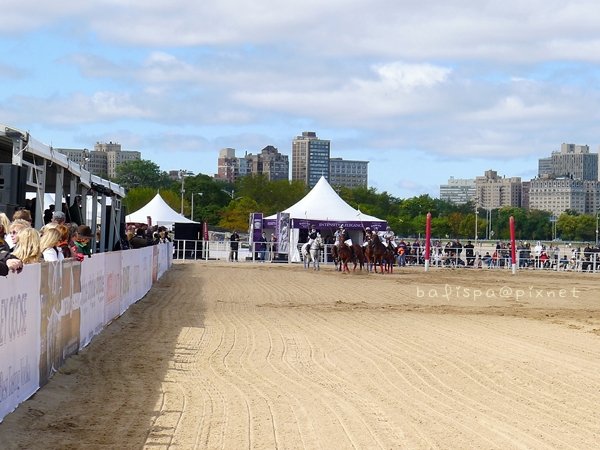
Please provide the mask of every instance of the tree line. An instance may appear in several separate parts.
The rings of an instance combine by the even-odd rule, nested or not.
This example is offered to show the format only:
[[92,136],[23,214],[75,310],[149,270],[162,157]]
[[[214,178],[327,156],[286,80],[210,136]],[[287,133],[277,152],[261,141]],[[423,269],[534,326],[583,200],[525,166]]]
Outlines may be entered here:
[[[385,192],[379,192],[374,188],[349,188],[332,186],[348,204],[364,213],[387,221],[398,236],[416,238],[424,235],[427,212],[432,214],[432,236],[441,239],[474,239],[477,228],[477,239],[509,240],[509,217],[514,215],[516,226],[516,239],[521,240],[551,240],[556,238],[566,241],[596,241],[597,216],[567,211],[555,219],[551,212],[513,207],[506,207],[490,210],[476,209],[473,203],[458,205],[425,195],[402,199]],[[225,230],[247,230],[250,212],[258,212],[269,215],[288,208],[306,195],[309,189],[302,182],[285,180],[269,181],[264,175],[253,175],[240,178],[234,183],[228,183],[203,174],[185,176],[174,181],[151,160],[127,161],[117,167],[117,175],[114,181],[124,187],[127,193],[123,203],[128,213],[138,210],[150,201],[159,190],[164,200],[175,210],[192,219]]]

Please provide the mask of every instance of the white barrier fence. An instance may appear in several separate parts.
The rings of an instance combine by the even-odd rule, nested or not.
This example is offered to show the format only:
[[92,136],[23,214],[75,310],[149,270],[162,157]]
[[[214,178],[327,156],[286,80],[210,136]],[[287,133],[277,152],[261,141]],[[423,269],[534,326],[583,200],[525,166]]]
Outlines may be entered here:
[[[175,240],[174,245],[174,258],[179,259],[232,261],[247,262],[276,262],[287,261],[287,255],[282,256],[277,253],[277,245],[269,242],[264,244],[256,243],[251,246],[239,244],[237,259],[232,252],[229,241],[223,241]],[[565,247],[545,251],[542,256],[536,254],[530,249],[520,249],[516,251],[517,265],[518,269],[534,269],[576,271],[583,272],[600,272],[600,252],[597,248],[590,251]],[[430,263],[432,267],[442,268],[448,267],[504,268],[511,269],[511,263],[510,250],[505,248],[497,250],[491,245],[481,246],[474,249],[472,257],[467,257],[466,251],[463,247],[460,252],[442,247],[433,247],[431,251]],[[408,247],[408,251],[401,256],[397,255],[396,262],[397,266],[420,266],[424,265],[423,247]],[[325,245],[320,257],[320,264],[334,264],[331,255],[331,245]],[[303,256],[301,250],[302,244],[298,244],[298,259],[291,262],[302,262]]]
[[80,263],[70,258],[61,262],[26,265],[20,274],[11,273],[6,277],[0,277],[0,422],[9,413],[46,383],[67,358],[85,346],[110,323],[146,294],[152,286],[172,264],[172,243],[167,243],[141,249],[96,254]]

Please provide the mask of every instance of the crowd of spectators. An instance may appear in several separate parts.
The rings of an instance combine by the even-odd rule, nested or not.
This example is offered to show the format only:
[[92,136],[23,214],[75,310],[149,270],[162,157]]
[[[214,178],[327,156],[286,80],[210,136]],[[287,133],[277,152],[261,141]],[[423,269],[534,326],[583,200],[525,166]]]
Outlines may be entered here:
[[[92,256],[95,250],[91,246],[94,236],[89,226],[75,222],[67,222],[67,215],[62,211],[55,211],[52,207],[49,219],[41,229],[34,228],[31,213],[26,209],[20,209],[15,212],[11,221],[5,213],[0,213],[0,276],[5,276],[12,272],[19,273],[26,264],[38,263],[44,261],[60,261],[66,258],[72,258],[81,261]],[[171,241],[168,230],[164,227],[150,227],[142,225],[137,227],[133,226],[128,227],[116,244],[113,250],[123,250],[139,248],[164,242]],[[96,234],[97,238],[102,231],[98,229]],[[70,218],[75,215],[71,211]]]

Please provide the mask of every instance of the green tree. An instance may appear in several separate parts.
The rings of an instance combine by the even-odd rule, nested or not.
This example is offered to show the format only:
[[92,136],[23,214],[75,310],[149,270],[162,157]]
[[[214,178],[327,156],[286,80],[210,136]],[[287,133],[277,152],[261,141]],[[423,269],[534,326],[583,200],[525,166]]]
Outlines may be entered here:
[[241,197],[231,201],[229,205],[222,210],[221,217],[219,224],[220,227],[230,230],[236,230],[246,232],[249,227],[249,214],[258,210],[258,205],[256,201],[249,197]]
[[148,187],[156,189],[170,187],[173,183],[166,172],[162,172],[157,164],[148,160],[135,160],[123,162],[116,167],[116,176],[114,181],[126,189],[130,189],[140,187]]

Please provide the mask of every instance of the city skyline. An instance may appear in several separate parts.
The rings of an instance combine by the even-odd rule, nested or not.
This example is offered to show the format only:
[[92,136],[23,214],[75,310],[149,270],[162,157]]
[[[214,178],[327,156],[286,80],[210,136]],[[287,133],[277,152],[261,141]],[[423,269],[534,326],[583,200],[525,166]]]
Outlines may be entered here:
[[321,139],[331,140],[331,157],[369,161],[369,185],[401,199],[428,193],[435,198],[450,175],[465,179],[490,169],[524,179],[534,178],[538,159],[557,150],[563,141],[589,146],[595,152],[600,142],[600,127],[596,105],[600,97],[600,31],[597,26],[600,4],[581,0],[570,2],[487,3],[479,8],[458,0],[438,5],[356,0],[350,8],[342,2],[277,2],[266,0],[259,4],[225,0],[216,5],[175,1],[163,5],[144,2],[83,4],[62,0],[44,6],[30,0],[7,5],[0,41],[0,123],[26,131],[48,145],[65,148],[86,148],[98,141],[114,141],[139,151],[166,171],[183,167],[193,172],[214,175],[214,154],[226,146],[255,153],[269,144],[290,155],[292,139],[306,130],[314,130]]

